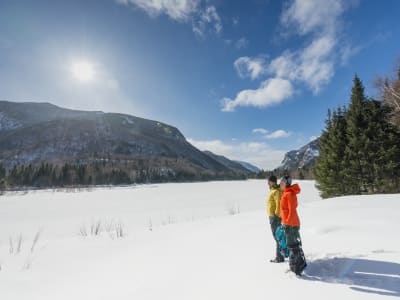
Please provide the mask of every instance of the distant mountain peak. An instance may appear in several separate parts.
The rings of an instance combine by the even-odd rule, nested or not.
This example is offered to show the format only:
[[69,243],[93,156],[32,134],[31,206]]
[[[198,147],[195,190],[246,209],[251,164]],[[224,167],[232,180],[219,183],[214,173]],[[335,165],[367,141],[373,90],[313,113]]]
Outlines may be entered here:
[[281,164],[277,169],[284,170],[296,170],[305,168],[309,168],[314,165],[316,158],[319,157],[319,149],[318,151],[319,143],[319,139],[317,138],[299,149],[290,151],[286,153],[284,158]]

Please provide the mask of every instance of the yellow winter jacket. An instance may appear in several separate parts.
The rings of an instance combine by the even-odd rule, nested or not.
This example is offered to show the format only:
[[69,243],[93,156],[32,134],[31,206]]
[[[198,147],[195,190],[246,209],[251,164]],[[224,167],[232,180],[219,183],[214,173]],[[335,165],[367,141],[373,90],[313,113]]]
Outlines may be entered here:
[[267,200],[267,213],[269,217],[276,216],[280,217],[280,200],[282,193],[281,189],[277,186],[273,186],[270,190]]

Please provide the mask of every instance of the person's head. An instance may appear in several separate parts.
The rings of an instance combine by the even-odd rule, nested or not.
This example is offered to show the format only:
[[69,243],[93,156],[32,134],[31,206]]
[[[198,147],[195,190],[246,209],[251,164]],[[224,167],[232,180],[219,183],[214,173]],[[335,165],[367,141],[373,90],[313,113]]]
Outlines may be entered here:
[[273,175],[272,175],[268,177],[268,183],[269,187],[271,187],[277,185],[277,177]]
[[280,181],[280,187],[283,189],[287,187],[291,186],[292,182],[292,180],[290,176],[288,175],[286,175],[282,177]]

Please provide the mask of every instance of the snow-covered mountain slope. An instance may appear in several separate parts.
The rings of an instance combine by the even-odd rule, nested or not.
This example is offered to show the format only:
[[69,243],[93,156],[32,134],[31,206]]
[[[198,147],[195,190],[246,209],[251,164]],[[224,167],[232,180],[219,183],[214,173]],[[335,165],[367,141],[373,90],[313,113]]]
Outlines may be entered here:
[[319,152],[318,148],[319,144],[319,139],[315,139],[306,145],[297,150],[293,150],[286,153],[285,156],[278,169],[283,170],[295,170],[312,167],[314,165],[315,161],[319,156]]
[[[320,199],[312,181],[300,181],[299,214],[302,222],[301,231],[304,250],[308,260],[308,266],[303,277],[299,278],[286,271],[289,265],[268,263],[274,252],[274,245],[265,212],[266,184],[262,179],[239,182],[209,182],[205,183],[149,185],[88,191],[66,192],[39,191],[26,194],[8,194],[0,197],[0,279],[2,299],[86,299],[303,299],[383,299],[400,296],[400,242],[398,238],[400,199],[399,195],[355,196],[324,200]],[[102,226],[100,235],[91,235],[91,226],[95,232],[99,219]],[[118,228],[122,228],[123,238],[117,238]],[[36,232],[42,230],[38,240],[34,243]]]

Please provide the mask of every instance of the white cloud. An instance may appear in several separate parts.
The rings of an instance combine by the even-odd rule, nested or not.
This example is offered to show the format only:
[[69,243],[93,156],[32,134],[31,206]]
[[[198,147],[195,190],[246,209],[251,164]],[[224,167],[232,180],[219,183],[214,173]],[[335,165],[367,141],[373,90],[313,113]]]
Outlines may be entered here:
[[288,137],[292,135],[292,133],[281,129],[271,132],[268,130],[261,128],[257,128],[252,130],[253,133],[258,133],[262,134],[264,138],[269,139],[287,138]]
[[255,79],[259,77],[265,72],[266,66],[265,59],[262,57],[252,58],[245,56],[246,57],[241,57],[237,59],[234,63],[234,66],[239,76],[242,78],[248,77],[252,79]]
[[315,32],[325,34],[335,31],[339,22],[339,18],[345,9],[345,0],[326,0],[322,1],[318,0],[291,0],[281,16],[281,24],[285,27],[293,28],[298,34],[303,35]]
[[275,76],[305,83],[314,93],[318,93],[324,85],[328,83],[334,75],[335,67],[339,60],[345,60],[348,56],[352,54],[349,49],[354,49],[342,41],[343,40],[341,32],[341,17],[345,10],[353,3],[342,0],[328,0],[324,1],[312,0],[291,0],[286,7],[281,16],[281,25],[288,30],[293,30],[289,33],[302,36],[307,35],[311,37],[311,42],[308,42],[308,46],[294,51],[288,50],[284,51],[281,55],[272,60],[268,67],[268,71]]
[[[334,75],[336,65],[343,62],[358,51],[357,47],[352,47],[345,43],[342,32],[342,15],[351,5],[357,5],[357,0],[327,0],[323,1],[317,0],[289,0],[285,6],[280,21],[281,25],[286,31],[287,35],[297,35],[304,38],[306,46],[295,49],[287,49],[267,64],[265,60],[240,56],[234,63],[236,70],[240,77],[258,78],[263,75],[268,74],[271,78],[263,82],[257,90],[244,90],[238,93],[234,100],[227,98],[223,99],[224,104],[223,111],[234,111],[236,106],[251,106],[262,107],[283,102],[293,94],[293,84],[300,83],[304,84],[316,95],[324,86],[329,83]],[[273,87],[273,83],[278,83],[282,86],[285,85],[286,89],[279,91]]]
[[280,78],[273,78],[262,82],[259,88],[254,90],[244,90],[238,93],[235,99],[224,98],[222,111],[230,112],[234,111],[237,106],[246,106],[265,107],[280,103],[290,97],[291,97],[294,92],[291,82],[287,80]]
[[265,143],[250,142],[244,143],[226,143],[220,140],[198,141],[192,139],[188,139],[189,142],[199,149],[204,151],[207,150],[219,155],[222,155],[232,160],[244,161],[251,163],[260,168],[267,170],[271,170],[279,166],[284,157],[286,151],[273,149]]
[[309,139],[310,142],[315,140],[320,137],[318,136],[311,136]]
[[187,141],[199,149],[203,151],[210,151],[216,154],[223,155],[227,153],[232,153],[233,149],[233,146],[228,144],[223,143],[221,140],[214,140],[198,141],[188,138]]
[[265,135],[264,137],[267,139],[271,139],[286,138],[290,136],[291,136],[291,132],[288,132],[284,130],[277,130],[275,131]]
[[257,128],[252,130],[253,133],[268,134],[269,132],[268,130],[261,128]]
[[285,51],[282,55],[272,60],[268,67],[268,72],[277,77],[286,78],[293,81],[299,81],[307,84],[314,93],[318,93],[323,85],[327,84],[334,75],[334,68],[335,60],[334,56],[335,42],[330,36],[324,36],[313,40],[309,46],[296,52]]
[[204,37],[206,33],[210,31],[218,34],[222,31],[223,27],[221,19],[214,5],[200,5],[208,2],[201,0],[114,0],[118,3],[128,6],[132,5],[145,11],[149,16],[156,17],[162,14],[166,15],[172,19],[179,22],[191,23],[193,31],[197,36]]
[[171,18],[178,21],[186,21],[196,10],[199,4],[199,0],[115,0],[119,3],[126,5],[133,5],[143,10],[151,16],[157,16],[161,14],[166,14]]

